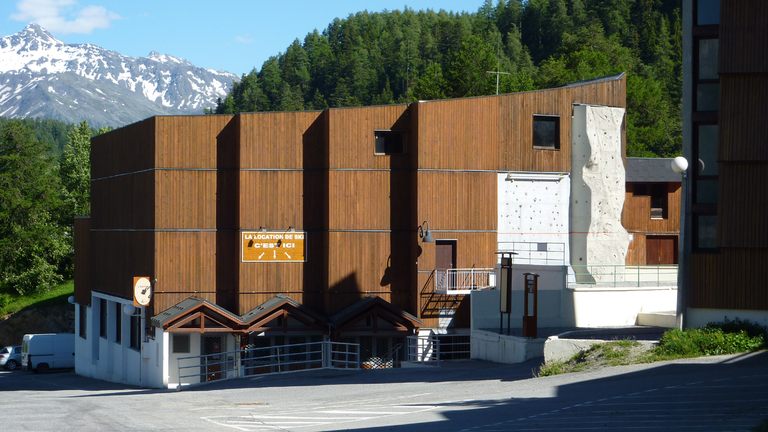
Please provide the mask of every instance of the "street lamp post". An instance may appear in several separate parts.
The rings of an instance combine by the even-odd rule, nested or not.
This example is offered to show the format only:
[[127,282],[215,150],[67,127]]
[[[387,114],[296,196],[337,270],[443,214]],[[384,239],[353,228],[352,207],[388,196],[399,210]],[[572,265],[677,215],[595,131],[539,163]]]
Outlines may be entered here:
[[677,328],[682,330],[685,326],[685,319],[687,298],[688,270],[689,248],[686,247],[689,240],[687,214],[689,211],[689,177],[687,174],[689,164],[686,158],[679,156],[672,160],[671,165],[671,169],[676,173],[681,175],[681,192],[683,196],[683,204],[680,210],[680,230],[678,246],[678,254],[679,258],[678,263],[677,291],[676,324]]

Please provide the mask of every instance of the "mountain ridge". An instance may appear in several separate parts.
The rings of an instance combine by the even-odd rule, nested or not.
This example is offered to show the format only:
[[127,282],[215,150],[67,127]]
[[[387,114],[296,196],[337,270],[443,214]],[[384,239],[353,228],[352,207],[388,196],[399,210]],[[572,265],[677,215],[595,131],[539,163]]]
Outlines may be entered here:
[[146,57],[131,57],[91,44],[64,44],[38,24],[30,24],[18,33],[0,38],[0,116],[14,118],[51,118],[72,123],[86,120],[93,125],[117,127],[154,115],[199,114],[208,108],[215,108],[217,99],[227,95],[237,77],[233,74],[197,66],[182,58],[153,51]]

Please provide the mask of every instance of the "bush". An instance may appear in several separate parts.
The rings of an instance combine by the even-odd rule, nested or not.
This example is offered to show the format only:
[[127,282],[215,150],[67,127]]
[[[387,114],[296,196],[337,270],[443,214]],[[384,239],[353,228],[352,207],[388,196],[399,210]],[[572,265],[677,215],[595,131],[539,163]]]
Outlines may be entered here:
[[723,322],[712,322],[707,324],[705,328],[713,328],[720,329],[727,333],[737,333],[744,330],[750,337],[755,337],[762,336],[764,341],[768,341],[768,329],[756,323],[746,320],[742,320],[738,318],[730,320],[726,317]]
[[729,354],[756,350],[761,348],[764,343],[763,335],[751,336],[743,329],[733,333],[724,331],[720,328],[708,327],[703,329],[670,330],[663,335],[656,350],[658,354],[685,357],[693,357],[697,356]]

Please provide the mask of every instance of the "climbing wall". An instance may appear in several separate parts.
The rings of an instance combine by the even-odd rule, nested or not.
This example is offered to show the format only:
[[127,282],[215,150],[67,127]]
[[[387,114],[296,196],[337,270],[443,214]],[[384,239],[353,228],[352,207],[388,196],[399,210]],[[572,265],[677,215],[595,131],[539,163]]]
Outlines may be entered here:
[[567,173],[512,172],[514,173],[499,173],[498,178],[498,234],[499,250],[515,250],[519,255],[515,257],[515,263],[562,265],[568,263],[568,250],[570,178]]
[[579,282],[590,283],[603,277],[614,277],[616,266],[624,265],[630,236],[621,223],[621,216],[625,195],[625,170],[622,159],[621,128],[624,117],[624,108],[575,105],[572,129],[572,145],[571,221],[571,264]]

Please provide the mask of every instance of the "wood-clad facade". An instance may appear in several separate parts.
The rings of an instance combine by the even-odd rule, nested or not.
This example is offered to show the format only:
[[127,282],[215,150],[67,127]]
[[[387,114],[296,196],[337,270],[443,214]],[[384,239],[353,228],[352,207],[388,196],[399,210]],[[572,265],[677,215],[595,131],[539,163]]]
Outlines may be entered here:
[[[690,0],[685,2],[687,25],[685,35],[690,62],[687,66],[685,87],[689,109],[686,114],[684,126],[689,131],[685,149],[690,161],[707,160],[709,151],[713,151],[716,168],[713,174],[705,176],[699,171],[689,172],[691,192],[688,198],[691,204],[686,214],[686,224],[690,224],[688,246],[691,250],[685,307],[703,310],[742,310],[754,314],[762,312],[764,321],[768,322],[768,291],[763,271],[768,265],[768,194],[765,189],[768,179],[768,132],[765,119],[768,114],[768,61],[766,55],[768,36],[768,3],[757,0],[708,2]],[[702,106],[701,100],[706,96],[702,85],[717,86],[715,103]],[[708,145],[709,131],[713,131],[715,147]],[[702,65],[716,65],[714,75]],[[717,50],[706,49],[707,44],[715,46]],[[732,311],[728,317],[736,318]]]
[[[323,318],[343,313],[369,296],[377,296],[409,316],[420,318],[423,327],[436,327],[445,310],[454,311],[455,326],[468,327],[468,298],[435,294],[433,277],[439,244],[452,246],[457,268],[490,268],[497,262],[497,174],[506,171],[570,172],[571,157],[571,116],[574,103],[625,107],[625,78],[621,76],[553,89],[516,94],[387,106],[333,109],[315,112],[245,113],[234,116],[154,117],[95,138],[92,147],[92,215],[77,224],[77,302],[86,305],[91,290],[130,299],[132,276],[147,275],[155,281],[151,314],[156,315],[192,296],[216,305],[242,317],[281,294]],[[305,262],[245,262],[241,260],[242,232],[305,232]],[[533,147],[533,119],[536,114],[558,119],[558,148],[548,149]],[[437,243],[422,243],[418,227],[430,229]]]

